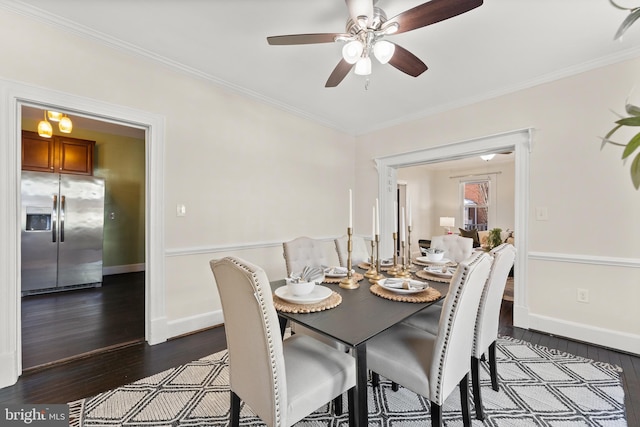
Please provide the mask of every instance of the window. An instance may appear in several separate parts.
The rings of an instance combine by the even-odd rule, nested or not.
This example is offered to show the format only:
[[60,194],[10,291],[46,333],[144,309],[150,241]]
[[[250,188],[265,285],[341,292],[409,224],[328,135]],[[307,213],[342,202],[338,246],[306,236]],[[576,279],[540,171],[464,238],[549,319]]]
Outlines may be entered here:
[[490,180],[481,180],[462,182],[463,214],[463,226],[465,230],[469,230],[476,229],[480,231],[488,230],[490,210]]

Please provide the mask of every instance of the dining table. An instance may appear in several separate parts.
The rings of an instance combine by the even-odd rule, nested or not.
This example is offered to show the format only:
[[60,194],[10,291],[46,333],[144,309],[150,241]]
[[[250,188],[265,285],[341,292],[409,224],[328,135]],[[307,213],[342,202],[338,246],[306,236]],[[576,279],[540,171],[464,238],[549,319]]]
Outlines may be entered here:
[[[427,281],[432,288],[440,292],[441,297],[428,302],[410,302],[386,299],[370,291],[372,285],[367,278],[362,278],[357,289],[344,289],[336,283],[322,283],[321,285],[331,289],[341,296],[340,304],[330,309],[307,313],[283,311],[278,310],[281,331],[283,335],[287,322],[294,322],[345,345],[351,352],[355,359],[356,369],[356,382],[354,403],[355,426],[363,427],[368,425],[367,385],[368,381],[368,373],[366,351],[367,341],[433,304],[446,295],[448,284],[434,281]],[[286,284],[285,279],[270,282],[273,291]],[[362,274],[366,270],[353,269]]]

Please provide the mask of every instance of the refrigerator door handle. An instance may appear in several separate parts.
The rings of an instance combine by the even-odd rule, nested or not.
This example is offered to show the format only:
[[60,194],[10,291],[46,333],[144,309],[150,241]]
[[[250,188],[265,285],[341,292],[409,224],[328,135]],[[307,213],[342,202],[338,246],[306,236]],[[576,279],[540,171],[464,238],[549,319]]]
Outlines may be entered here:
[[65,211],[65,196],[63,195],[61,196],[60,217],[60,243],[64,242],[64,231]]
[[57,195],[54,194],[53,197],[52,218],[52,242],[54,243],[56,242],[57,228],[56,223],[57,225]]

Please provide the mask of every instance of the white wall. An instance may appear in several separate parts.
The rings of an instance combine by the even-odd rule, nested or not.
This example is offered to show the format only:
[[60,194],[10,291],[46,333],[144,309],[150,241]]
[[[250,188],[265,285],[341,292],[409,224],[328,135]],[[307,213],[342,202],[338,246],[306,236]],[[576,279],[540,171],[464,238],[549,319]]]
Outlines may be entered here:
[[[120,51],[0,9],[0,49],[3,53],[0,79],[148,112],[165,118],[164,189],[163,199],[165,244],[166,318],[170,336],[221,322],[220,305],[208,264],[209,259],[236,253],[264,267],[271,279],[284,278],[285,270],[281,242],[303,235],[320,238],[344,235],[348,224],[348,190],[355,187],[353,165],[355,161],[354,138],[259,102],[238,95],[208,81],[190,76],[150,60]],[[0,360],[14,359],[15,341],[5,335],[16,326],[6,313],[0,317]],[[0,208],[0,216],[16,214],[11,200]],[[176,217],[176,204],[186,204],[187,216]],[[16,262],[17,255],[0,252],[5,262]],[[0,282],[0,287],[16,286],[17,277]],[[3,177],[1,184],[17,183],[17,177]],[[2,157],[0,167],[19,160]],[[356,224],[355,233],[367,231]],[[14,238],[9,230],[2,240]]]
[[[616,118],[608,109],[623,112],[625,98],[640,76],[640,58],[591,71],[370,134],[357,137],[357,151],[370,159],[531,127],[535,129],[530,160],[530,190],[527,253],[530,265],[523,289],[528,293],[529,326],[533,328],[629,351],[640,353],[640,312],[636,309],[640,296],[640,220],[640,194],[631,184],[628,166],[621,163],[621,150],[610,147],[601,152],[599,137],[611,129]],[[356,164],[358,193],[366,194],[377,191],[377,171],[368,164]],[[578,303],[576,298],[577,288],[589,290],[590,304]],[[547,221],[536,221],[535,207],[547,207],[549,216]]]

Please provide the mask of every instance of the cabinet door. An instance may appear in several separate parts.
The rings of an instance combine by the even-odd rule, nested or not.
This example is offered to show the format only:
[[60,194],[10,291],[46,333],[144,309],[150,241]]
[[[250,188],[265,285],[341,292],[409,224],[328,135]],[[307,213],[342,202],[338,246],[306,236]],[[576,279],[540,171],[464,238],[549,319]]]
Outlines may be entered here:
[[58,172],[63,173],[85,175],[93,175],[93,161],[94,141],[83,140],[58,136],[56,136],[57,154],[57,162]]
[[45,172],[54,172],[54,138],[41,138],[36,132],[22,131],[22,169],[27,170]]

